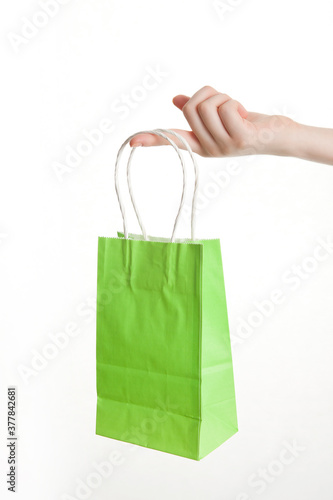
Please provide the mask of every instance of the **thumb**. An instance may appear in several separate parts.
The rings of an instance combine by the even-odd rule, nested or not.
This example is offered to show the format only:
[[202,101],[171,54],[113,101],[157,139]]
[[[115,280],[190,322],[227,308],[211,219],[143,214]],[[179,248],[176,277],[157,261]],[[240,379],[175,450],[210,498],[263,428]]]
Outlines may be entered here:
[[[161,137],[153,134],[145,133],[147,134],[138,134],[133,138],[131,139],[130,144],[131,147],[142,146],[148,147],[155,146],[169,145],[168,141]],[[169,129],[180,134],[189,144],[192,150],[199,155],[204,156],[204,151],[199,141],[193,132],[194,131],[190,131],[175,129]],[[165,135],[172,139],[180,149],[186,149],[182,142],[174,136],[166,132]]]
[[173,98],[173,104],[178,108],[181,110],[182,110],[183,106],[189,101],[190,97],[183,95],[178,95]]

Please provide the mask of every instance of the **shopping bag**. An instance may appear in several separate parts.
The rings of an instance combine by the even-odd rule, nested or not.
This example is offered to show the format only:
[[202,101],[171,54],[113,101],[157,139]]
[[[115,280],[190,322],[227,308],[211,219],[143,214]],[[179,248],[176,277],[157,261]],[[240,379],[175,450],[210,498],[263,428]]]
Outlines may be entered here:
[[196,162],[188,143],[178,134],[165,128],[146,132],[163,136],[176,150],[183,168],[183,194],[171,238],[153,237],[147,235],[134,199],[130,178],[130,167],[135,148],[132,148],[127,170],[131,198],[143,235],[128,233],[124,206],[119,192],[118,165],[123,149],[135,134],[125,141],[118,152],[115,171],[115,182],[124,228],[116,237],[98,237],[96,348],[97,404],[96,415],[96,434],[122,441],[192,459],[200,460],[238,431],[233,370],[225,290],[219,239],[194,239],[195,198],[197,189],[197,175],[192,203],[191,239],[174,238],[183,206],[186,178],[183,157],[178,147],[164,132],[178,136],[190,154],[197,174]]

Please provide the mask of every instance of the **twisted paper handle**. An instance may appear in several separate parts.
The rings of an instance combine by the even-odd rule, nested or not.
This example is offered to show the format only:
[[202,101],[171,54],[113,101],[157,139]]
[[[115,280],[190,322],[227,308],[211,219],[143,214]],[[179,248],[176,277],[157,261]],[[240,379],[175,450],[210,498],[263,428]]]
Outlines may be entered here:
[[[192,150],[187,141],[178,133],[168,129],[156,129],[152,130],[137,132],[126,139],[119,149],[116,160],[115,169],[115,187],[120,208],[123,220],[124,237],[128,239],[128,234],[126,217],[124,205],[120,195],[118,174],[120,158],[125,147],[130,141],[134,137],[139,134],[143,134],[147,133],[160,136],[167,140],[177,153],[182,165],[183,177],[183,189],[179,209],[175,221],[171,237],[171,242],[174,242],[176,229],[181,215],[184,203],[184,197],[186,181],[186,175],[184,159],[180,149],[173,140],[166,136],[164,132],[168,133],[178,138],[186,148],[190,155],[194,167],[195,179],[191,213],[191,239],[194,240],[195,218],[195,206],[198,182],[198,167]],[[134,197],[131,182],[131,165],[133,154],[137,148],[133,147],[131,151],[127,165],[127,178],[129,191],[134,210],[145,240],[148,240],[148,236],[139,213]]]

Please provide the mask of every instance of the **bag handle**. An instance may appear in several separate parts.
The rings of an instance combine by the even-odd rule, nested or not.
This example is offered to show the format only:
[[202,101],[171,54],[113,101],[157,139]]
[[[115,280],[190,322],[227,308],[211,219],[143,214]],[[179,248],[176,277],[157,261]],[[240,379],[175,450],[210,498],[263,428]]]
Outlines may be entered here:
[[[148,133],[160,136],[167,140],[173,147],[176,151],[181,162],[183,173],[183,189],[179,209],[175,221],[171,238],[171,242],[174,242],[175,238],[175,233],[184,204],[184,196],[186,180],[186,175],[184,162],[182,154],[180,150],[173,140],[167,137],[164,133],[164,131],[178,138],[189,152],[194,167],[195,179],[193,196],[192,200],[191,221],[191,239],[194,240],[194,209],[196,200],[198,181],[198,170],[197,163],[191,148],[186,140],[178,133],[168,129],[156,129],[152,130],[138,132],[130,136],[121,146],[118,152],[115,167],[115,187],[121,212],[123,220],[124,233],[124,237],[128,238],[127,224],[124,206],[120,195],[118,175],[118,170],[120,158],[125,147],[130,140],[137,135],[140,134]],[[137,148],[133,147],[130,154],[127,165],[127,178],[129,191],[134,210],[145,240],[148,240],[147,234],[139,213],[134,197],[131,182],[131,175],[130,177],[132,159],[134,152]]]

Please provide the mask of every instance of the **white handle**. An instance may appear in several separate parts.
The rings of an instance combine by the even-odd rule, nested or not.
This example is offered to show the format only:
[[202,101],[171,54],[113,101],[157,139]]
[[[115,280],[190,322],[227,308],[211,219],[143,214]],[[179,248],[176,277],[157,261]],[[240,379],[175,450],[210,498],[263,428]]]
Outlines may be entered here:
[[[193,163],[195,175],[194,192],[193,191],[191,218],[191,239],[194,240],[194,210],[196,199],[198,180],[198,169],[196,161],[191,148],[186,140],[178,133],[168,129],[157,129],[153,130],[138,132],[130,136],[121,146],[116,159],[115,170],[115,186],[119,204],[123,220],[124,233],[124,237],[128,238],[127,224],[124,206],[120,196],[118,176],[118,169],[120,158],[124,148],[131,139],[137,135],[148,133],[160,136],[167,140],[173,147],[176,151],[181,162],[183,173],[183,188],[180,205],[175,221],[171,238],[171,242],[174,242],[175,238],[175,233],[184,203],[184,198],[186,178],[186,172],[183,157],[180,150],[173,140],[167,137],[163,132],[166,132],[177,137],[184,145],[189,153]],[[146,231],[143,224],[135,202],[131,182],[130,172],[132,157],[136,148],[134,147],[131,151],[127,165],[127,177],[129,190],[132,203],[141,229],[145,240],[148,239]]]

